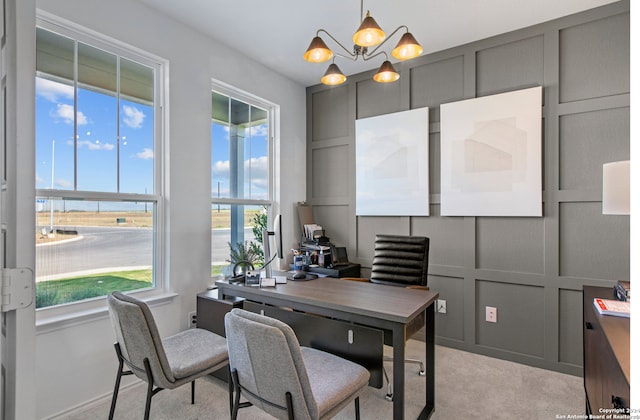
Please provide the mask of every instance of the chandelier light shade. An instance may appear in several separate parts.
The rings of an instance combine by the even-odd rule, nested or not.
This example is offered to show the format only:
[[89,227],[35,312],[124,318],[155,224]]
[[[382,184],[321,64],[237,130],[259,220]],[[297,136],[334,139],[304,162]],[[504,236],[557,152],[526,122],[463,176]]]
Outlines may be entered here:
[[370,15],[368,10],[367,15],[356,32],[353,36],[353,43],[362,47],[369,47],[381,44],[385,39],[386,35],[374,19]]
[[335,63],[332,63],[327,70],[321,79],[321,82],[326,85],[338,85],[343,83],[346,81],[346,77],[341,71]]
[[305,60],[311,62],[315,63],[319,63],[327,61],[333,57],[333,52],[329,49],[324,41],[319,36],[315,36],[311,42],[304,56]]
[[383,83],[388,83],[393,82],[399,79],[400,75],[396,72],[391,63],[387,59],[382,65],[378,71],[373,77],[376,82]]
[[401,38],[396,47],[392,52],[392,56],[399,60],[406,60],[414,58],[419,56],[423,51],[422,47],[410,32],[406,32]]
[[[368,11],[363,19],[363,0],[360,0],[361,6],[360,15],[361,23],[353,37],[354,44],[352,50],[348,49],[326,30],[322,29],[317,30],[316,35],[312,40],[304,55],[305,60],[314,63],[325,62],[333,58],[334,60],[321,79],[322,84],[337,85],[346,82],[346,77],[335,63],[335,56],[356,61],[361,57],[364,62],[380,55],[385,55],[385,60],[380,68],[373,78],[376,82],[387,83],[398,80],[400,76],[393,67],[385,51],[377,51],[399,31],[404,29],[404,33],[391,53],[394,58],[401,61],[415,58],[422,54],[423,48],[409,31],[407,26],[402,25],[396,28],[388,37]],[[319,35],[325,34],[341,48],[341,54],[331,50]]]

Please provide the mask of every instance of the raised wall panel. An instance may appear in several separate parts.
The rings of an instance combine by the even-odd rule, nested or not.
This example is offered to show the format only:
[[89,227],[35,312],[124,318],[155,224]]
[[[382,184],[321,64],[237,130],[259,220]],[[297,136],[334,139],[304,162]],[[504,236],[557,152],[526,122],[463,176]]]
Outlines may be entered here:
[[344,181],[348,178],[350,165],[348,164],[349,150],[348,145],[342,145],[333,147],[319,148],[312,150],[312,194],[314,198],[335,197],[347,197],[348,191],[348,183]]
[[379,83],[370,79],[357,82],[357,110],[356,114],[358,119],[374,116],[387,114],[404,110],[401,99],[401,83],[396,82],[392,83]]
[[448,277],[433,275],[429,275],[428,282],[430,289],[439,291],[439,299],[446,300],[447,314],[441,314],[436,312],[436,326],[435,328],[437,336],[449,339],[460,341],[464,341],[464,316],[465,312],[464,297],[464,281],[462,278]]
[[430,238],[429,263],[439,265],[463,267],[464,263],[462,250],[464,246],[464,218],[458,217],[442,217],[439,215],[440,205],[431,205],[431,216],[427,217],[413,217],[411,221],[411,235],[425,236]]
[[349,133],[349,125],[353,123],[349,119],[348,107],[349,101],[349,91],[346,85],[330,89],[312,93],[312,142],[342,137],[346,137]]
[[607,162],[630,159],[630,108],[615,108],[560,116],[560,189],[596,190],[600,191],[602,187],[602,165]]
[[[347,247],[349,244],[348,231],[349,233],[349,206],[345,205],[314,205],[314,221],[325,229],[325,235],[329,237],[332,243],[337,246],[343,246]],[[349,252],[349,256],[351,259],[351,252]]]
[[558,353],[560,362],[578,366],[582,366],[583,359],[582,346],[582,335],[583,331],[582,324],[582,291],[559,289],[559,332],[558,336],[559,342],[559,346]]
[[440,138],[440,133],[430,133],[429,136],[429,185],[429,190],[431,195],[436,194],[440,194],[441,190],[440,185],[441,185],[440,156],[441,152],[440,145],[441,145]]
[[[430,217],[357,217],[353,205],[355,176],[327,191],[313,185],[316,177],[326,173],[325,166],[308,171],[315,179],[306,181],[310,195],[317,187],[322,197],[309,196],[330,218],[348,218],[348,224],[341,219],[336,226],[347,226],[339,235],[348,235],[349,257],[362,265],[362,276],[369,275],[375,233],[424,235],[431,238],[429,286],[448,301],[447,315],[436,315],[436,343],[575,375],[582,375],[581,307],[580,296],[584,284],[605,286],[630,277],[629,216],[606,216],[601,214],[602,163],[629,159],[630,140],[629,47],[629,0],[623,0],[580,13],[409,60],[397,68],[403,73],[399,82],[383,85],[371,81],[372,72],[351,76],[348,88],[342,91],[320,85],[308,88],[308,103],[318,91],[334,92],[315,100],[325,111],[315,109],[307,114],[311,120],[319,111],[329,113],[309,122],[311,128],[322,122],[327,133],[309,132],[311,149],[347,143],[353,159],[353,120],[428,106],[430,111],[429,156]],[[542,169],[544,217],[528,218],[440,217],[440,107],[444,103],[531,87],[543,86]],[[484,309],[488,305],[498,307],[498,324],[486,324]],[[309,152],[308,166],[322,165],[331,155],[319,159]],[[346,163],[347,178],[354,174],[352,161]],[[339,204],[349,206],[346,215],[332,206]],[[332,103],[340,94],[345,104]],[[338,135],[341,126],[352,134]],[[351,120],[345,125],[343,119],[348,111]],[[319,139],[333,139],[322,144],[314,143]]]
[[368,217],[361,216],[357,218],[357,233],[358,253],[357,257],[364,260],[361,264],[366,265],[370,267],[373,257],[375,235],[380,234],[409,235],[409,230],[408,217],[376,217],[374,216]]
[[544,37],[540,35],[481,50],[476,53],[476,96],[483,96],[528,87],[544,85],[544,71],[543,48]]
[[630,36],[629,13],[624,13],[585,23],[564,29],[560,31],[560,102],[567,102],[600,97],[630,92],[630,79],[629,75],[630,59]]
[[629,216],[603,215],[600,202],[560,203],[560,275],[565,276],[600,279],[621,280],[629,280],[630,255],[629,251],[630,231]]
[[[501,349],[526,355],[540,357],[544,356],[544,329],[545,310],[544,291],[542,287],[478,280],[476,280],[476,341],[478,345]],[[497,307],[497,323],[485,322],[485,306]]]
[[411,81],[411,108],[430,107],[429,118],[431,123],[440,121],[440,117],[439,104],[456,101],[464,99],[464,56],[459,56],[448,59],[426,64],[412,68],[410,73]]
[[533,218],[515,217],[511,218],[485,217],[478,217],[476,224],[476,250],[477,268],[532,273],[544,274],[544,220],[540,218]]

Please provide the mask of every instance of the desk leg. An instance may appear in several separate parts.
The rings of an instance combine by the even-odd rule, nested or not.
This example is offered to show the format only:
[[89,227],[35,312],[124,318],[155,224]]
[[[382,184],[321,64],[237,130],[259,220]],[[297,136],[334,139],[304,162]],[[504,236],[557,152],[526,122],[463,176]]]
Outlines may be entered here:
[[393,420],[404,420],[404,406],[405,394],[404,390],[405,380],[405,368],[404,364],[405,356],[405,336],[406,332],[404,324],[399,324],[394,327],[392,340],[393,346]]
[[428,419],[434,411],[435,403],[435,328],[435,316],[434,305],[432,304],[425,309],[425,366],[426,374],[425,378],[426,402],[423,410],[418,419]]

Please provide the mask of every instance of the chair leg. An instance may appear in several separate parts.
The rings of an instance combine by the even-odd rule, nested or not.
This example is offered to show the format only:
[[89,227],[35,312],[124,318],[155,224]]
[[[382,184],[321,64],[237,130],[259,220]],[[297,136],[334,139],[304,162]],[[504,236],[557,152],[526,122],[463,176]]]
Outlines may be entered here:
[[191,382],[191,404],[193,405],[195,402],[195,380]]
[[[117,398],[122,375],[123,373],[123,361],[121,357],[118,357],[119,365],[116,378],[112,399],[108,420],[112,420],[114,415]],[[119,344],[115,343],[114,345],[116,349],[116,353],[120,356]]]
[[154,382],[149,360],[146,357],[143,362],[144,362],[145,371],[147,376],[147,383],[148,383],[146,399],[145,408],[145,414],[144,419],[148,420],[150,415],[151,400],[154,395],[163,390],[163,388],[157,387],[153,390]]
[[[384,398],[389,401],[393,401],[393,396],[392,385],[389,379],[385,368],[383,366],[383,371],[387,385],[387,393]],[[424,364],[421,360],[413,359],[405,359],[405,363],[419,364],[419,368],[418,375],[421,376],[425,376],[426,374]],[[383,359],[386,361],[393,361],[393,358],[385,356]]]
[[421,360],[413,359],[405,359],[405,363],[418,364],[419,366],[419,370],[418,372],[419,376],[425,376],[426,374],[424,366],[424,364]]
[[144,420],[148,420],[150,415],[151,397],[152,399],[153,394],[152,390],[153,386],[153,382],[148,382],[147,392],[146,397],[145,409]]
[[286,392],[285,396],[288,416],[288,420],[294,420],[293,403],[292,399],[292,395],[290,392]]
[[393,398],[392,385],[390,381],[387,373],[386,368],[383,367],[383,372],[385,379],[387,383],[387,393],[384,398],[388,401],[393,401]]
[[236,420],[240,403],[240,389],[237,376],[237,372],[235,369],[231,371],[231,378],[233,381],[233,385],[234,399],[232,407],[231,419]]
[[230,415],[234,414],[233,413],[233,406],[234,408],[233,400],[234,390],[233,385],[233,381],[231,373],[230,367],[228,364],[227,369],[228,380],[229,392],[229,399]]
[[360,412],[359,397],[356,397],[354,402],[355,406],[355,410],[356,420],[360,420]]

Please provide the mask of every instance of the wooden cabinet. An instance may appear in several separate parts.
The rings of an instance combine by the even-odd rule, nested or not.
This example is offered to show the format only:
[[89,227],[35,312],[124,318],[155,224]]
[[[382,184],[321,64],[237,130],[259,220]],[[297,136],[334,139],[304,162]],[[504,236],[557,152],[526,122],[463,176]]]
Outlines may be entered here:
[[586,396],[586,414],[601,414],[600,408],[612,409],[619,408],[621,414],[628,414],[622,409],[628,409],[630,405],[630,319],[626,318],[599,314],[594,306],[593,301],[595,297],[613,299],[613,288],[607,288],[584,286],[583,291],[583,317],[584,385]]

